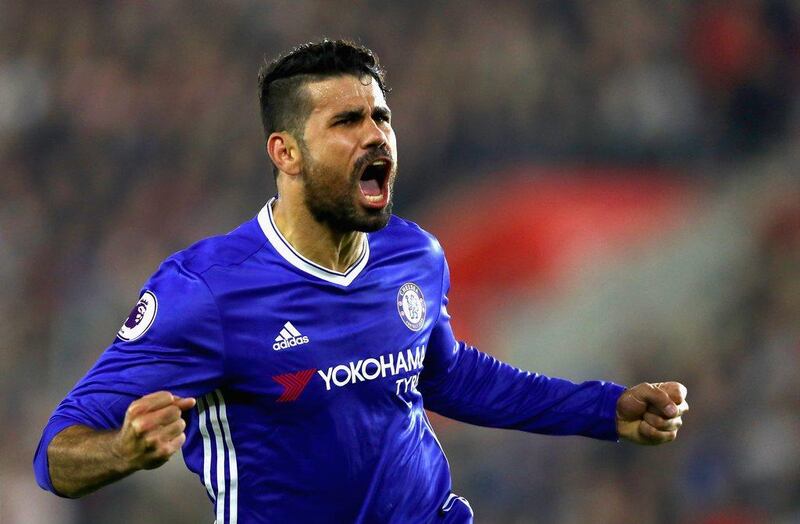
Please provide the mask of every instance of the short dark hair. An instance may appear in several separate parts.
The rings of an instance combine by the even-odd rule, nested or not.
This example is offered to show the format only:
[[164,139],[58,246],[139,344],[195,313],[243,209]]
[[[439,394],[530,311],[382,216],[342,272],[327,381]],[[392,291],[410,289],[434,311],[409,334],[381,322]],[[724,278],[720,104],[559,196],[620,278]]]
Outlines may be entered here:
[[[258,78],[260,109],[263,128],[266,137],[277,131],[285,131],[291,133],[302,145],[305,122],[311,110],[304,88],[306,83],[340,75],[371,76],[377,83],[384,95],[389,91],[384,81],[384,72],[376,55],[369,49],[350,41],[325,39],[319,42],[310,42],[298,46],[262,66],[259,71]],[[273,172],[277,177],[277,167],[273,167]]]

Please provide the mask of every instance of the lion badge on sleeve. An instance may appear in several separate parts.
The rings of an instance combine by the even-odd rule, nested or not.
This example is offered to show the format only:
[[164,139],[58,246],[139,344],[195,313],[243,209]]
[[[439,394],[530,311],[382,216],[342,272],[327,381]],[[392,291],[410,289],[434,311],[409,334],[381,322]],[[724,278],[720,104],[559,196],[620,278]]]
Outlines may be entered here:
[[117,335],[122,341],[132,341],[141,337],[151,326],[155,318],[158,307],[158,303],[155,294],[148,290],[143,293],[138,302],[134,307],[120,329]]

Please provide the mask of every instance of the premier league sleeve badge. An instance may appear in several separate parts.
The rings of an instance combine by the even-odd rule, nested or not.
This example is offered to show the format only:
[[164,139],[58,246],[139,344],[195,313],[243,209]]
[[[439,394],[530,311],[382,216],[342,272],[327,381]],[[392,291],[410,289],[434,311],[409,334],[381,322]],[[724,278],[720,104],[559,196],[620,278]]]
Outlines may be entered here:
[[124,341],[132,341],[141,337],[151,326],[155,318],[158,307],[158,303],[155,294],[148,290],[143,293],[138,302],[134,307],[118,332],[117,336]]

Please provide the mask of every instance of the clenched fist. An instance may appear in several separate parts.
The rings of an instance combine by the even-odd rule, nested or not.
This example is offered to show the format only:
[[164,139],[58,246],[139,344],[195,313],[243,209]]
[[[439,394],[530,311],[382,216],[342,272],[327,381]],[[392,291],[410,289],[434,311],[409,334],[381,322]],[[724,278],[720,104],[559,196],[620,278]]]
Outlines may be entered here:
[[678,382],[665,382],[663,383],[643,383],[626,390],[617,401],[616,414],[617,429],[619,436],[639,444],[654,445],[670,442],[676,438],[678,430],[682,425],[682,416],[689,408],[686,398],[687,388]]
[[176,452],[180,449],[186,438],[184,431],[186,424],[181,415],[183,411],[190,409],[195,406],[195,399],[177,397],[166,391],[159,391],[145,396],[131,403],[127,410],[122,427],[112,442],[112,452],[134,469],[154,469],[165,463]]

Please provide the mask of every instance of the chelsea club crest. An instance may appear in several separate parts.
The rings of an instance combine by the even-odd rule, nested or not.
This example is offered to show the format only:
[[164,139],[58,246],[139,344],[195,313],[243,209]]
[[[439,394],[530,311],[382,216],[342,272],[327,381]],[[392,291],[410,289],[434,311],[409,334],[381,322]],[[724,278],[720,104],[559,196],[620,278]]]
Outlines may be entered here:
[[401,286],[397,296],[397,306],[399,315],[407,327],[413,331],[418,331],[422,329],[426,316],[426,303],[421,289],[414,283],[409,282]]

